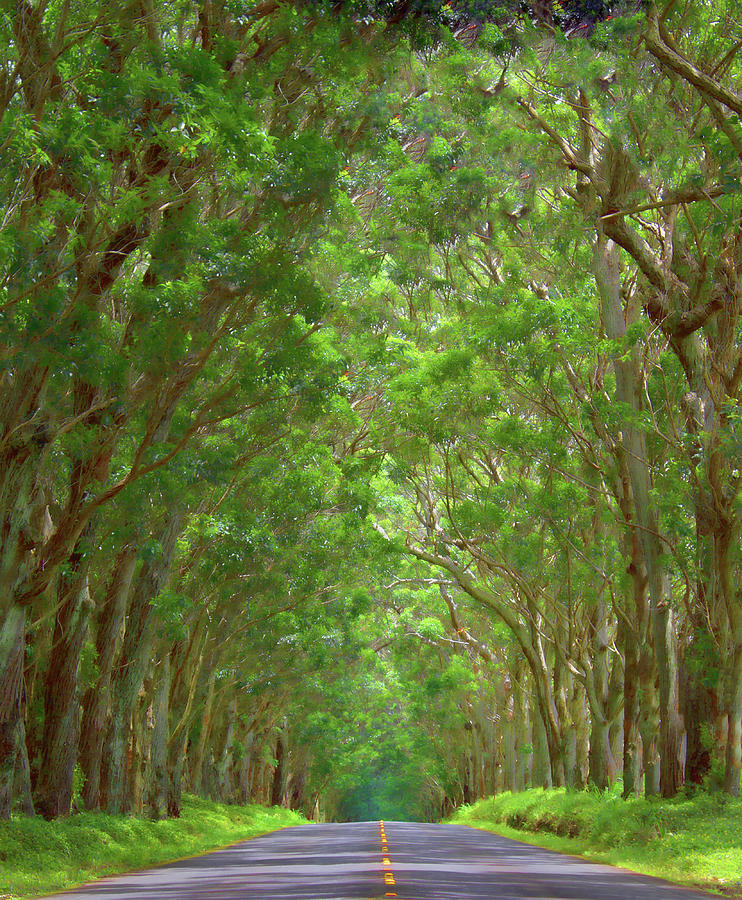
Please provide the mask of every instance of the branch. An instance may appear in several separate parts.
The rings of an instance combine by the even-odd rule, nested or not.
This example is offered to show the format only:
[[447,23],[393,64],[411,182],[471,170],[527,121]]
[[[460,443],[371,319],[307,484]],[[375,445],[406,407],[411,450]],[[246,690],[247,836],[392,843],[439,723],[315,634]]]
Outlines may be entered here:
[[[652,285],[663,293],[667,291],[668,281],[662,268],[647,242],[641,237],[621,219],[610,218],[603,222],[603,232],[611,239],[629,253]],[[661,319],[667,315],[667,310],[664,304],[660,303],[661,309]]]
[[742,117],[742,100],[736,95],[716,82],[691,63],[675,49],[669,46],[662,37],[660,31],[661,27],[655,10],[648,13],[645,35],[645,43],[650,53],[661,62],[685,80],[697,88],[702,94],[710,96]]
[[559,148],[571,168],[582,173],[592,180],[594,176],[594,172],[591,166],[584,160],[580,158],[577,152],[560,134],[541,117],[533,105],[524,99],[519,97],[516,101],[518,105],[522,107],[543,132],[548,135]]
[[672,330],[672,336],[677,339],[681,339],[688,336],[703,326],[713,314],[720,310],[723,306],[723,300],[719,297],[714,297],[705,304],[701,304],[686,312],[682,313],[679,317],[676,325]]
[[455,601],[445,585],[439,581],[439,588],[441,595],[448,606],[452,624],[457,634],[464,638],[464,641],[469,645],[486,661],[491,663],[497,660],[491,649],[481,642],[466,629],[463,626],[458,616],[458,610]]
[[709,200],[727,193],[728,189],[721,185],[717,185],[704,189],[687,188],[665,195],[660,201],[638,205],[624,210],[611,211],[601,216],[601,220],[605,221],[617,217],[632,215],[640,212],[688,203]]

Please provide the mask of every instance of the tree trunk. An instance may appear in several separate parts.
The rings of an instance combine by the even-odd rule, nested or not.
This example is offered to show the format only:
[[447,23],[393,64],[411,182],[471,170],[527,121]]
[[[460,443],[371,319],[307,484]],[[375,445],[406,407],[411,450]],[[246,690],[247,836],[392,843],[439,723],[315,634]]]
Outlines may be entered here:
[[742,772],[742,610],[738,602],[736,608],[731,613],[733,647],[733,659],[728,676],[727,696],[726,701],[728,720],[724,784],[724,790],[735,797],[740,795],[740,779]]
[[172,679],[170,705],[174,725],[168,740],[168,816],[179,817],[181,809],[181,797],[183,773],[185,768],[189,729],[193,719],[193,706],[203,662],[203,643],[201,637],[202,628],[198,619],[192,623],[190,637],[177,643],[171,652],[171,663]]
[[508,790],[514,793],[517,789],[516,774],[517,749],[514,693],[512,679],[504,678],[501,684],[501,708],[502,758],[501,790]]
[[181,811],[182,778],[186,755],[187,733],[183,732],[181,736],[171,744],[168,750],[168,783],[167,806],[168,816],[174,818],[180,817]]
[[243,742],[244,748],[244,754],[240,763],[240,770],[238,790],[238,802],[242,804],[248,804],[252,797],[255,767],[254,762],[254,754],[255,734],[252,723],[247,728]]
[[604,601],[600,599],[587,611],[591,632],[591,653],[590,668],[587,674],[589,687],[588,696],[591,701],[591,732],[589,770],[590,781],[601,790],[605,790],[615,778],[615,762],[612,755],[610,740],[609,679],[610,674],[608,658],[608,630],[607,613]]
[[[533,763],[533,745],[530,704],[524,686],[516,681],[514,688],[514,719],[516,731],[516,765],[515,782],[517,791],[523,791],[530,788]],[[523,677],[521,672],[519,677]]]
[[184,509],[178,508],[171,512],[163,533],[160,556],[143,562],[134,588],[126,624],[126,630],[112,687],[112,711],[107,743],[108,755],[107,767],[109,780],[107,786],[106,809],[112,813],[123,813],[127,811],[127,804],[125,779],[130,730],[137,700],[148,667],[154,634],[154,611],[150,601],[165,587],[169,574],[171,558],[185,518]]
[[[541,735],[536,736],[535,729],[539,727],[539,718],[544,730],[545,745],[548,753],[550,771],[548,777],[539,778],[538,781],[548,781],[550,786],[562,787],[565,783],[564,756],[564,744],[558,712],[554,698],[551,680],[551,672],[546,660],[540,636],[535,632],[530,643],[521,634],[517,636],[530,667],[533,679],[537,704],[536,714],[533,718],[534,726],[534,765],[536,764],[535,747]],[[533,607],[530,614],[534,619],[538,613]]]
[[119,554],[114,564],[109,584],[103,601],[96,615],[97,624],[95,638],[97,654],[98,676],[96,684],[87,690],[84,696],[79,759],[85,779],[82,791],[83,804],[87,810],[99,810],[101,801],[100,792],[101,766],[110,702],[110,693],[116,645],[123,623],[129,591],[136,563],[136,554],[132,545],[127,545]]
[[575,677],[573,681],[569,704],[570,719],[574,727],[574,736],[575,746],[571,785],[575,790],[583,790],[587,785],[589,766],[589,734],[587,700],[582,684]]
[[162,819],[168,815],[168,797],[169,789],[168,766],[169,706],[170,682],[170,660],[169,653],[165,652],[156,673],[157,681],[153,701],[153,714],[154,720],[151,741],[148,778],[148,788],[147,807],[148,815],[153,819]]
[[22,701],[23,691],[23,662],[25,643],[26,608],[12,604],[5,613],[0,630],[0,820],[8,820],[11,816],[16,759],[21,737]]
[[68,563],[69,572],[60,576],[58,591],[58,606],[44,688],[44,724],[42,740],[42,757],[36,791],[36,806],[39,813],[46,819],[69,815],[72,801],[74,774],[79,738],[79,712],[78,679],[81,654],[88,632],[88,622],[92,606],[88,585],[88,574],[94,531],[92,523],[88,523],[77,543]]
[[279,733],[276,743],[275,755],[277,762],[273,774],[270,797],[270,806],[280,806],[283,796],[284,782],[285,758],[285,747],[282,733]]
[[533,720],[533,779],[536,786],[550,789],[553,785],[552,770],[547,731],[542,717],[537,710]]
[[687,737],[686,756],[686,782],[702,786],[711,772],[714,717],[714,695],[704,682],[709,673],[710,664],[714,661],[708,659],[709,649],[712,645],[712,639],[707,630],[696,624],[693,630],[690,643],[686,649],[681,666],[681,688],[682,708]]
[[612,753],[610,742],[610,723],[603,719],[599,719],[594,717],[592,721],[590,743],[590,782],[600,790],[604,790],[610,786],[615,779],[615,763]]
[[232,749],[234,741],[234,734],[237,712],[237,697],[235,696],[230,703],[226,728],[221,754],[217,766],[217,794],[220,802],[233,802],[235,798],[230,778],[230,766],[232,758]]
[[[642,410],[640,380],[638,376],[638,353],[632,349],[629,359],[617,354],[612,358],[616,381],[616,398],[632,412],[622,425],[635,514],[647,572],[651,619],[659,685],[661,789],[664,797],[674,796],[682,785],[683,777],[681,766],[682,724],[679,707],[677,655],[671,603],[669,574],[664,559],[657,509],[652,499],[650,467],[645,436],[635,423]],[[600,296],[603,321],[607,338],[620,341],[626,335],[626,323],[620,289],[620,259],[617,246],[599,232],[595,245],[593,270]]]
[[625,669],[624,674],[623,741],[623,794],[624,798],[641,796],[641,772],[639,750],[639,725],[638,652],[635,637],[630,626],[620,617],[619,622],[619,637],[623,652]]
[[203,794],[203,781],[206,752],[211,734],[213,718],[213,708],[215,696],[216,666],[212,666],[209,675],[207,693],[203,709],[201,729],[196,749],[191,762],[191,771],[190,788],[192,792],[199,796]]
[[19,720],[19,731],[16,761],[14,794],[24,814],[30,816],[36,815],[32,797],[30,765],[26,742],[26,731],[24,719],[22,715]]
[[679,679],[676,642],[673,621],[673,614],[668,600],[660,604],[654,603],[652,609],[652,618],[659,682],[661,792],[663,797],[669,798],[675,796],[684,783],[684,773],[682,764],[683,742],[683,729],[679,706]]
[[138,695],[131,721],[131,728],[127,751],[126,766],[126,772],[124,780],[124,808],[130,813],[137,815],[142,814],[144,807],[145,768],[148,756],[146,718],[150,703],[149,693],[143,688]]
[[644,776],[644,796],[651,796],[660,794],[660,764],[658,748],[659,726],[659,711],[657,699],[655,659],[646,645],[640,653],[638,670],[640,715],[639,720],[639,730],[641,735]]

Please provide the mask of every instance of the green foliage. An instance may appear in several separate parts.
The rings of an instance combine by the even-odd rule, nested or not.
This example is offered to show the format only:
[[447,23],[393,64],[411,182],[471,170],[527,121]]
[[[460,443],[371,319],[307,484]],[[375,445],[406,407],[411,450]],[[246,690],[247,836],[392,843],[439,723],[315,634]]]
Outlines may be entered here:
[[620,800],[620,785],[607,793],[533,790],[518,794],[505,793],[460,809],[451,820],[527,840],[540,845],[668,879],[683,884],[732,895],[739,885],[739,874],[742,863],[742,801],[704,794],[668,801],[636,799]]
[[253,806],[230,806],[185,796],[181,818],[155,822],[137,818],[96,813],[78,813],[66,819],[50,822],[37,818],[16,817],[10,822],[0,822],[0,857],[3,873],[2,888],[8,898],[24,898],[71,888],[99,877],[140,869],[186,856],[195,855],[291,825],[301,824],[305,821],[298,813],[284,809]]

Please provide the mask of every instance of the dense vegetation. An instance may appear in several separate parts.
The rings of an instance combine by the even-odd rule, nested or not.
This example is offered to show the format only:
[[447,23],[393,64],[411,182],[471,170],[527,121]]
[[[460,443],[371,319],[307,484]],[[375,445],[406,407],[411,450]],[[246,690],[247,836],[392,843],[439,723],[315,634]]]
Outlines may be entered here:
[[742,896],[742,803],[723,793],[713,795],[699,793],[694,799],[680,796],[670,800],[635,798],[623,803],[614,791],[567,792],[563,789],[533,790],[516,794],[507,792],[459,809],[451,820],[560,851],[663,878],[692,887],[698,887],[735,898]]
[[742,562],[740,531],[742,239],[740,199],[742,22],[734,0],[650,3],[377,3],[22,0],[3,9],[0,40],[0,819],[16,809],[53,819],[78,809],[178,817],[182,790],[224,801],[284,804],[310,816],[430,818],[485,795],[534,785],[607,788],[622,777],[623,793],[674,796],[687,784],[738,795],[742,762]]
[[95,879],[199,854],[284,827],[305,824],[305,820],[294,811],[279,808],[247,807],[220,804],[185,795],[181,817],[151,822],[138,817],[86,812],[48,822],[38,818],[20,818],[12,823],[0,823],[0,858],[3,862],[1,886],[4,898],[36,897],[80,885]]

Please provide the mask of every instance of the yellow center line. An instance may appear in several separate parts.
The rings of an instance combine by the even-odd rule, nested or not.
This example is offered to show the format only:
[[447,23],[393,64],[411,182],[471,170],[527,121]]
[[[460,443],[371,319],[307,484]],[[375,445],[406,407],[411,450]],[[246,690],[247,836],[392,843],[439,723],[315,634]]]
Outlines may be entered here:
[[[392,865],[391,860],[388,855],[389,849],[383,821],[380,821],[379,824],[381,841],[382,857],[382,866],[388,870],[383,872],[384,883],[388,887],[394,886],[397,883],[391,870]],[[389,891],[384,896],[387,898],[396,898],[397,894],[393,892]]]

